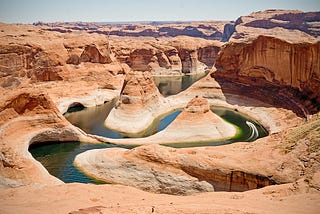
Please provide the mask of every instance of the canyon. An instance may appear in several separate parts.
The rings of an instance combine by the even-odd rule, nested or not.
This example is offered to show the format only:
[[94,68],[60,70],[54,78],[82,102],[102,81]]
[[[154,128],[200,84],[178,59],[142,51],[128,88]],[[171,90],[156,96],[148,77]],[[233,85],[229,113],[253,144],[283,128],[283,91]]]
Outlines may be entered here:
[[[0,213],[41,213],[56,210],[61,213],[149,213],[154,211],[159,213],[316,213],[320,208],[320,161],[319,157],[320,121],[320,13],[282,10],[268,10],[253,13],[230,22],[144,23],[37,23],[33,25],[0,23],[0,181]],[[46,168],[33,158],[28,149],[30,145],[44,144],[53,142],[85,142],[94,144],[109,143],[120,145],[135,145],[135,148],[114,148],[90,150],[76,156],[74,164],[86,174],[111,184],[96,185],[75,183],[67,184],[49,174]],[[186,148],[167,147],[168,143],[217,139],[234,136],[237,130],[212,112],[210,106],[224,107],[247,116],[258,122],[268,131],[269,135],[252,142],[241,142],[218,146],[205,146]],[[107,102],[116,102],[105,122],[106,126],[132,138],[114,139],[86,133],[66,120],[63,114],[74,107],[91,107],[101,105]],[[160,93],[153,80],[154,76],[176,76],[202,74],[210,72],[187,89],[175,95],[165,97]],[[183,109],[181,114],[165,129],[155,134],[148,136],[143,133],[156,119],[177,109]]]

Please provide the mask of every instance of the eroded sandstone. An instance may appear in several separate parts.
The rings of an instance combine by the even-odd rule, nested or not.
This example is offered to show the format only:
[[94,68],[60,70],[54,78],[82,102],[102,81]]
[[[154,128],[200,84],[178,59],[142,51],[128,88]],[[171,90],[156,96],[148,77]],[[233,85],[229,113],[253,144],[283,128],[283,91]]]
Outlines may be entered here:
[[55,141],[84,141],[99,142],[95,139],[89,137],[79,129],[69,124],[63,116],[59,112],[55,105],[49,97],[41,92],[19,91],[6,94],[0,107],[0,116],[1,120],[0,127],[1,131],[0,142],[1,146],[0,159],[0,187],[15,187],[25,185],[42,186],[46,185],[61,184],[62,182],[49,174],[45,168],[38,162],[34,160],[28,150],[29,145],[36,143],[41,143]]
[[218,141],[222,141],[234,137],[237,133],[237,128],[231,124],[225,121],[217,115],[213,113],[210,109],[209,103],[206,99],[197,96],[191,100],[183,110],[171,124],[163,130],[155,134],[148,137],[143,138],[131,139],[108,139],[108,142],[119,144],[131,145],[154,144],[178,144],[204,142]]
[[320,96],[319,91],[320,83],[318,79],[320,69],[319,64],[320,43],[300,44],[292,44],[275,38],[260,36],[253,41],[230,43],[221,51],[216,64],[218,70],[213,74],[220,83],[225,79],[233,82],[247,84],[258,87],[262,90],[274,90],[280,96],[284,96],[290,103],[290,97],[297,99],[296,103],[287,104],[282,101],[284,106],[288,108],[297,109],[302,109],[301,115],[305,115],[319,111],[319,106]]
[[[1,212],[46,212],[53,209],[63,212],[92,211],[125,213],[155,210],[160,213],[185,212],[266,212],[317,212],[319,196],[318,123],[315,115],[309,115],[318,111],[317,91],[319,87],[317,64],[318,48],[316,20],[308,20],[311,16],[297,12],[266,11],[244,17],[224,29],[231,42],[225,46],[217,60],[218,70],[214,79],[209,75],[181,94],[167,98],[162,107],[167,110],[155,112],[154,117],[173,109],[184,107],[196,95],[205,97],[211,105],[225,106],[246,114],[257,120],[267,128],[271,136],[252,143],[239,143],[226,146],[183,149],[173,149],[156,145],[147,145],[131,150],[114,150],[115,156],[128,167],[141,168],[150,175],[158,171],[163,181],[173,184],[169,177],[178,175],[180,181],[187,181],[186,192],[172,188],[167,192],[187,193],[190,187],[203,191],[211,190],[212,186],[217,190],[245,190],[275,183],[288,183],[240,193],[207,193],[184,197],[154,195],[123,186],[98,186],[76,184],[53,186],[62,183],[50,175],[42,165],[33,159],[27,149],[30,143],[41,143],[49,141],[86,141],[109,140],[95,136],[89,136],[68,123],[61,114],[73,105],[94,106],[110,100],[119,95],[125,78],[123,74],[128,73],[133,65],[151,72],[160,74],[193,72],[212,65],[221,43],[186,37],[168,38],[118,38],[106,37],[103,30],[100,35],[83,32],[72,33],[73,29],[46,29],[28,25],[11,25],[1,24],[1,39],[0,68],[2,75],[0,80],[1,104],[0,122],[1,162],[0,167],[1,187],[28,186],[20,188],[8,188],[1,191]],[[212,30],[210,26],[198,25],[199,29],[189,28],[193,32]],[[188,28],[177,29],[163,29],[166,33],[185,32]],[[285,68],[285,74],[271,66],[274,59],[281,68]],[[254,22],[259,17],[266,17],[265,13],[273,15],[263,21]],[[140,34],[153,35],[154,31],[142,30]],[[223,54],[233,56],[222,64]],[[125,31],[134,31],[137,26],[127,26]],[[282,66],[278,59],[281,55],[286,59]],[[101,163],[109,157],[98,156]],[[293,127],[297,127],[287,133],[282,132]],[[56,194],[64,198],[57,202]],[[310,29],[304,28],[307,21],[310,25]],[[299,68],[304,68],[309,72],[305,74]],[[51,208],[47,201],[55,201]],[[139,175],[136,169],[130,175]],[[144,54],[132,54],[141,50]],[[138,62],[148,63],[141,67]],[[88,26],[88,31],[97,31]],[[111,192],[116,193],[117,202]],[[38,186],[50,185],[45,189]],[[235,48],[235,56],[230,48]],[[262,23],[265,28],[258,28]],[[306,119],[312,122],[305,124]],[[156,189],[160,186],[157,182]]]
[[105,122],[105,125],[110,128],[124,133],[128,135],[137,135],[141,132],[148,128],[156,116],[155,113],[164,108],[164,103],[165,101],[156,86],[150,73],[146,72],[129,72],[126,76],[121,92],[119,100],[116,105],[111,111]]
[[[283,132],[272,136],[257,140],[253,143],[241,143],[216,147],[204,147],[196,148],[176,149],[155,145],[147,145],[138,147],[130,150],[122,149],[115,149],[93,150],[78,155],[75,161],[78,166],[87,173],[99,179],[114,183],[120,183],[133,186],[147,190],[146,187],[141,186],[141,182],[129,182],[130,178],[141,179],[152,170],[153,174],[158,174],[174,172],[177,177],[172,177],[176,181],[181,173],[185,173],[195,178],[212,184],[215,190],[234,191],[241,191],[259,188],[269,185],[294,182],[303,178],[311,178],[320,166],[317,161],[319,154],[319,150],[315,147],[319,133],[319,129],[314,130],[311,137],[301,131],[297,136],[295,128],[286,133]],[[304,131],[308,132],[319,123],[319,118],[303,126]],[[157,182],[157,178],[148,176],[150,183]],[[114,176],[125,173],[128,176]],[[285,140],[295,138],[293,142]],[[293,144],[296,140],[300,144]],[[125,168],[119,167],[125,165]],[[154,191],[153,187],[150,191]]]

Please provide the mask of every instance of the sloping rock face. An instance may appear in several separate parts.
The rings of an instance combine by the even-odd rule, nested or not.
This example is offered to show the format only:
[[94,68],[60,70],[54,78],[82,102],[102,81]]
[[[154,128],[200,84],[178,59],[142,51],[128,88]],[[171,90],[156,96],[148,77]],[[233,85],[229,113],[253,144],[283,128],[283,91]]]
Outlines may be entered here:
[[161,98],[161,95],[158,90],[153,80],[152,75],[148,72],[138,72],[130,71],[126,76],[121,92],[120,99],[116,107],[120,109],[125,109],[127,105],[137,105],[136,109],[137,108],[143,108],[144,105],[155,104],[159,102]]
[[[114,183],[132,186],[150,192],[183,195],[200,192],[205,192],[214,191],[213,187],[208,182],[202,181],[190,176],[182,171],[170,166],[165,166],[165,169],[160,166],[151,162],[148,164],[142,164],[138,162],[132,162],[129,153],[125,149],[115,148],[117,149],[105,150],[94,150],[88,151],[77,156],[74,163],[88,174],[99,179],[109,183]],[[125,153],[128,153],[129,158]]]
[[107,53],[106,55],[102,55],[95,45],[87,45],[84,50],[80,57],[80,61],[83,62],[87,62],[100,63],[104,64],[105,63],[111,63],[112,61],[109,54]]

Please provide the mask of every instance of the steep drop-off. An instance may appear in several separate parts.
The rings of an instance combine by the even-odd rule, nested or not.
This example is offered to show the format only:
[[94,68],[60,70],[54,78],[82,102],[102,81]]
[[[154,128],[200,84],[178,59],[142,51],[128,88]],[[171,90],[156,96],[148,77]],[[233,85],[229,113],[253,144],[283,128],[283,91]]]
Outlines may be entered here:
[[212,75],[218,78],[225,78],[237,82],[248,84],[252,86],[258,86],[262,88],[270,87],[274,86],[280,89],[291,88],[296,90],[296,96],[300,97],[301,102],[305,105],[305,110],[313,113],[319,111],[320,95],[320,42],[301,42],[294,43],[282,40],[274,37],[266,36],[259,36],[252,40],[240,40],[227,43],[220,52],[216,62],[217,71]]

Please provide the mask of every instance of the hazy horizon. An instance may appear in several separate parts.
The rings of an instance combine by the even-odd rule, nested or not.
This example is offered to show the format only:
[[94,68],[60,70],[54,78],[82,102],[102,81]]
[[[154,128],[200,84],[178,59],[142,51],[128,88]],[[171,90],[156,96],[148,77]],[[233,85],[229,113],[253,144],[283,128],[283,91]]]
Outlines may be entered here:
[[175,22],[179,21],[183,22],[194,21],[232,21],[243,15],[247,15],[253,12],[271,9],[300,10],[304,12],[320,11],[320,5],[319,0],[271,0],[267,1],[251,0],[228,0],[225,4],[220,1],[208,0],[164,0],[157,2],[145,0],[119,0],[115,1],[103,0],[91,0],[90,2],[82,0],[58,0],[54,1],[36,0],[0,0],[0,22],[11,23],[32,23],[40,21],[45,22],[104,22],[115,23],[120,22],[124,23],[137,22],[148,22],[157,21],[166,22],[171,21]]

